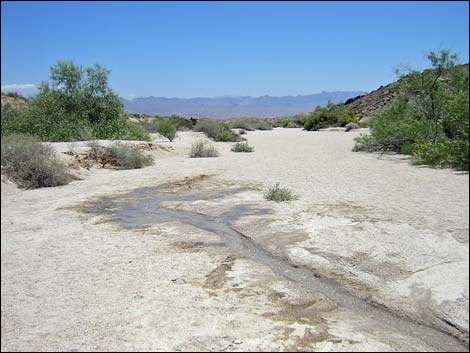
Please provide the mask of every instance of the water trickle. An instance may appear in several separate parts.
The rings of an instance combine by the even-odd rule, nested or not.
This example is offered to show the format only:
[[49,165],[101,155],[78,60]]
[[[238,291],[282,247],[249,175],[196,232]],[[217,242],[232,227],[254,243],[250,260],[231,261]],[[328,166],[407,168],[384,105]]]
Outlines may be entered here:
[[179,209],[164,207],[163,202],[187,202],[205,200],[215,200],[234,195],[247,190],[242,188],[221,191],[178,193],[169,191],[165,188],[139,188],[122,198],[115,199],[107,197],[92,203],[84,210],[88,213],[107,215],[110,222],[116,222],[126,229],[133,229],[155,225],[167,222],[179,221],[218,235],[228,247],[239,257],[255,261],[268,267],[276,274],[299,284],[306,290],[321,294],[337,305],[377,321],[377,324],[394,331],[397,335],[401,333],[421,339],[426,336],[426,342],[440,350],[467,351],[467,349],[459,340],[448,334],[397,315],[384,308],[376,306],[332,280],[318,277],[311,269],[294,266],[285,258],[274,255],[234,228],[234,223],[242,217],[266,215],[273,213],[268,209],[255,207],[248,204],[239,204],[221,215],[215,216]]

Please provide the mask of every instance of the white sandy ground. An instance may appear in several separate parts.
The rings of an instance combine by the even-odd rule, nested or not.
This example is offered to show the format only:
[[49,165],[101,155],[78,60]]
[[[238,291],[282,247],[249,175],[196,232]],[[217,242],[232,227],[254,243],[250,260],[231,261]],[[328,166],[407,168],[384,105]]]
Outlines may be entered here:
[[[273,209],[274,214],[242,218],[236,228],[271,251],[287,258],[294,264],[309,267],[324,277],[334,278],[343,286],[361,291],[368,299],[403,315],[468,339],[469,237],[469,177],[467,173],[411,166],[401,157],[351,152],[354,138],[360,131],[345,133],[341,131],[307,132],[296,129],[250,132],[246,135],[255,153],[231,153],[229,143],[214,143],[221,153],[219,158],[191,159],[187,157],[192,142],[203,137],[200,133],[182,132],[173,143],[159,142],[172,149],[151,151],[157,158],[154,166],[138,170],[121,171],[93,168],[80,174],[84,178],[61,187],[23,191],[2,179],[1,222],[1,320],[1,350],[193,350],[238,351],[283,350],[362,351],[439,350],[427,337],[417,338],[389,327],[374,327],[370,318],[353,315],[345,309],[331,306],[325,298],[315,297],[276,275],[267,267],[243,258],[234,258],[215,235],[181,223],[168,223],[141,230],[125,230],[98,217],[83,214],[76,207],[89,200],[203,174],[234,184],[266,187],[278,181],[301,195],[298,201],[282,204],[263,201],[262,192],[255,189],[225,199],[180,203],[172,206],[212,214],[220,214],[231,204],[243,202]],[[71,148],[80,149],[80,144],[54,144],[61,153]]]

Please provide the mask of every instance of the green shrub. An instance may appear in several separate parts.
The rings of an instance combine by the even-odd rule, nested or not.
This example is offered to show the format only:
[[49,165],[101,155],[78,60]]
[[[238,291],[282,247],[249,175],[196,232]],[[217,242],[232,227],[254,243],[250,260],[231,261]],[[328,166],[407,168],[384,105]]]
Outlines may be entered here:
[[291,121],[288,121],[286,125],[283,127],[288,128],[303,128],[303,124],[301,124],[293,120],[289,120]]
[[221,128],[221,123],[217,121],[208,119],[199,119],[194,127],[194,131],[199,132],[203,132],[209,137],[213,137]]
[[2,112],[2,124],[6,122],[5,129],[2,125],[2,136],[14,133],[22,133],[36,136],[43,141],[72,141],[81,139],[79,131],[84,128],[90,130],[92,136],[101,139],[148,139],[146,132],[137,128],[135,124],[129,124],[127,115],[123,110],[123,106],[118,97],[108,86],[108,76],[110,72],[98,64],[84,69],[69,62],[58,62],[55,66],[51,67],[50,82],[43,82],[40,86],[36,95],[31,99],[30,103],[19,112],[19,117],[15,123],[11,121],[12,114],[8,111],[5,120]]
[[128,140],[150,141],[150,137],[144,127],[140,123],[128,120],[126,122],[126,131],[125,133],[121,139]]
[[18,134],[12,134],[8,136],[3,136],[1,140],[1,159],[2,173],[12,180],[21,188],[29,189],[43,187],[50,187],[64,185],[70,182],[71,178],[66,172],[66,168],[61,162],[56,159],[55,153],[52,147],[42,144],[35,138],[31,136]]
[[292,121],[298,125],[302,126],[303,127],[305,123],[306,119],[306,114],[304,113],[296,115],[292,118]]
[[216,132],[216,133],[213,137],[214,141],[225,142],[230,142],[239,141],[240,139],[239,135],[235,134],[234,132],[229,129],[227,129],[223,128]]
[[267,121],[263,120],[257,120],[256,124],[255,125],[255,129],[258,130],[272,130],[273,128],[272,124]]
[[434,166],[451,167],[460,170],[469,170],[469,74],[468,67],[454,65],[455,56],[444,50],[438,54],[432,52],[428,57],[431,61],[433,68],[422,72],[412,71],[403,77],[394,85],[397,96],[394,101],[372,117],[369,122],[370,137],[359,136],[356,140],[354,151],[389,151],[413,155],[413,164],[425,164]]
[[367,128],[368,126],[368,124],[364,121],[359,121],[358,124],[360,128]]
[[274,120],[273,121],[272,123],[273,127],[285,127],[285,125],[287,125],[288,118],[278,118]]
[[96,139],[96,138],[94,135],[93,128],[88,125],[83,125],[78,128],[78,132],[79,140],[82,141],[88,141]]
[[406,142],[408,143],[405,143],[401,146],[400,153],[406,155],[412,155],[415,149],[416,148],[414,143],[410,142]]
[[161,135],[165,137],[171,142],[176,137],[177,129],[174,122],[167,119],[163,119],[165,120],[157,120],[155,123],[157,132]]
[[188,130],[192,130],[193,126],[193,122],[191,120],[181,116],[175,115],[171,115],[169,118],[169,120],[173,123],[177,130],[178,131]]
[[469,169],[469,147],[468,142],[461,140],[452,140],[441,136],[433,143],[429,141],[417,144],[413,152],[414,158],[413,163],[417,165],[427,165],[445,167],[449,167],[464,171]]
[[283,188],[279,187],[279,183],[274,184],[276,185],[270,187],[265,193],[264,196],[267,201],[283,202],[296,200],[300,197],[287,188]]
[[87,155],[86,161],[98,163],[104,168],[109,165],[122,169],[137,169],[152,165],[154,161],[152,156],[148,156],[141,152],[137,146],[130,146],[117,141],[109,147],[100,146],[97,141],[91,141],[86,145],[91,148]]
[[24,118],[24,114],[17,108],[10,104],[1,104],[1,134],[2,136],[14,133],[19,133],[25,130],[24,125],[27,123]]
[[231,151],[234,152],[247,152],[245,153],[253,152],[254,148],[250,146],[249,146],[247,142],[239,142],[232,146]]
[[228,142],[236,142],[240,140],[240,137],[231,130],[228,125],[222,122],[217,121],[208,119],[201,119],[195,124],[194,131],[200,132],[204,132],[208,137],[214,139],[215,141]]
[[306,120],[304,127],[305,130],[314,131],[328,127],[327,119],[327,115],[317,111],[314,113],[310,115]]
[[218,152],[214,147],[214,146],[210,144],[205,141],[198,141],[194,143],[193,143],[191,148],[190,157],[191,158],[216,157],[220,154]]
[[177,131],[192,130],[193,124],[191,120],[177,115],[172,115],[168,117],[164,117],[156,115],[151,117],[151,120],[139,120],[139,124],[143,127],[146,132],[151,133],[158,133],[157,128],[161,121],[168,121],[173,124]]
[[355,143],[353,149],[354,152],[370,152],[374,150],[373,143],[371,136],[364,134],[360,134],[360,135],[354,138]]
[[147,166],[153,165],[154,161],[152,156],[146,155],[142,152],[135,146],[130,146],[122,143],[116,142],[110,148],[111,155],[115,162],[117,166],[121,169],[138,169]]
[[358,120],[355,116],[353,112],[349,111],[342,103],[336,104],[329,103],[326,107],[317,107],[315,111],[307,116],[305,120],[304,127],[305,130],[315,131],[321,129],[331,127],[343,127],[352,122],[359,124]]
[[415,104],[411,104],[408,100],[398,96],[394,101],[378,113],[372,116],[369,123],[370,127],[371,135],[367,141],[368,145],[363,143],[364,149],[370,152],[379,151],[384,151],[401,152],[404,145],[414,144],[418,141],[426,140],[432,133],[433,127],[431,121],[419,118],[419,107]]

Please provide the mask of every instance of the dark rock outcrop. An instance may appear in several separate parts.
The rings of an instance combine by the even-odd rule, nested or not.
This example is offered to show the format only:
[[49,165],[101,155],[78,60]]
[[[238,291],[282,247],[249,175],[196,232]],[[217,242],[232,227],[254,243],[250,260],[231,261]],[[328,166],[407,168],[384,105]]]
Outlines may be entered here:
[[393,90],[392,84],[384,86],[380,86],[377,90],[375,90],[366,95],[361,95],[354,98],[350,99],[345,102],[345,106],[350,110],[363,122],[367,122],[369,116],[374,113],[379,111],[386,105],[391,102],[395,98],[396,94]]

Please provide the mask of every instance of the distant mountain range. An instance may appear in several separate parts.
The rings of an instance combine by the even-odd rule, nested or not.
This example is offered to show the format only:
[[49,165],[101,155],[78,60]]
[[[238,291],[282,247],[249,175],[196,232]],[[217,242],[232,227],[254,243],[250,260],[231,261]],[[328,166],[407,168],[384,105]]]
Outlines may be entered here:
[[314,110],[316,106],[324,106],[330,101],[334,103],[343,102],[351,98],[368,93],[361,91],[338,91],[334,92],[323,92],[318,94],[274,97],[269,96],[253,97],[249,96],[235,97],[193,98],[178,98],[144,97],[129,100],[122,98],[121,99],[127,112],[137,114],[164,115],[178,114],[186,117],[223,119],[237,117],[277,117],[293,115]]

